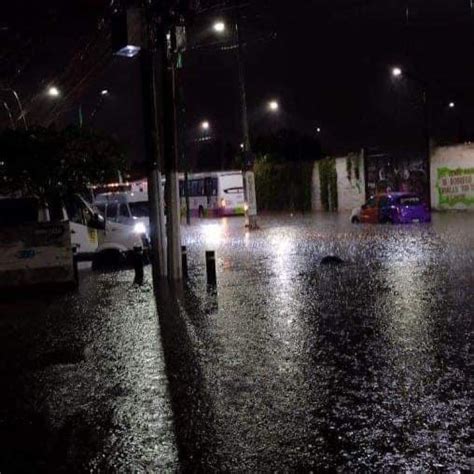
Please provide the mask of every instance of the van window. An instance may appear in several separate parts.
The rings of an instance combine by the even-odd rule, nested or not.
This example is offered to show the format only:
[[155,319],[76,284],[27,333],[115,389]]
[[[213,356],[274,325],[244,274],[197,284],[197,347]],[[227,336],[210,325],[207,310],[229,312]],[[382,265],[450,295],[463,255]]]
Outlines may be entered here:
[[107,206],[107,219],[113,222],[116,222],[117,220],[117,215],[118,207],[117,203],[109,203]]
[[148,201],[142,201],[138,202],[133,202],[129,204],[130,206],[131,212],[134,217],[139,217],[137,218],[145,217],[149,217],[149,205]]
[[67,211],[68,217],[71,222],[84,225],[88,225],[89,222],[93,216],[81,200],[77,196],[73,196],[65,201],[65,206]]
[[131,216],[127,205],[122,203],[118,205],[118,211],[117,222],[122,223]]

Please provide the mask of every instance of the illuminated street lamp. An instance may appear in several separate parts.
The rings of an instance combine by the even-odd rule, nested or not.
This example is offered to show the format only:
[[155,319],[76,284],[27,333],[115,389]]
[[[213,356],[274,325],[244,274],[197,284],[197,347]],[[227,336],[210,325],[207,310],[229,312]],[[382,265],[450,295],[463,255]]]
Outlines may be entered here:
[[109,93],[108,89],[105,89],[101,90],[100,94],[103,96],[105,96],[109,94]]
[[449,105],[448,103],[449,108],[454,108],[455,107],[455,103],[453,102],[449,102]]
[[58,88],[54,86],[51,86],[48,90],[47,92],[50,97],[58,97],[60,94],[60,92]]
[[401,68],[399,67],[396,67],[392,68],[392,76],[397,77],[401,76],[403,72]]
[[201,129],[205,131],[208,131],[210,128],[210,123],[207,121],[203,121],[201,124]]
[[319,127],[317,127],[316,130],[317,133],[321,133],[321,128]]
[[216,21],[213,25],[213,30],[217,33],[222,33],[226,30],[226,26],[224,22],[222,21]]
[[273,100],[269,102],[268,106],[270,110],[270,111],[274,112],[278,111],[279,107],[279,103],[275,100]]

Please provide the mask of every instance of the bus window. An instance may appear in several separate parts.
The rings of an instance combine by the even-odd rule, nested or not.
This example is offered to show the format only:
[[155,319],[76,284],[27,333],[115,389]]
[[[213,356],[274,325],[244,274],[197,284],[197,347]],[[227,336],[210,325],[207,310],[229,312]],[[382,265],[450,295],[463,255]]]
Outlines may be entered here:
[[202,179],[198,179],[196,180],[191,180],[190,183],[190,195],[193,196],[203,196],[204,194],[204,180]]
[[208,196],[216,196],[217,194],[218,181],[217,178],[206,178],[205,183],[205,195]]

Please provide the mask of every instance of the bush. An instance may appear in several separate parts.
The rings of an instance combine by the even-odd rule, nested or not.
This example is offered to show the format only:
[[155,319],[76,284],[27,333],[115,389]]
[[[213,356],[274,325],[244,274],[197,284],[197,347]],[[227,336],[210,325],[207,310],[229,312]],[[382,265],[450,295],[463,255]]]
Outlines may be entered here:
[[313,162],[274,162],[264,157],[257,159],[254,167],[258,208],[262,210],[273,211],[300,211],[302,212],[311,210],[311,190]]

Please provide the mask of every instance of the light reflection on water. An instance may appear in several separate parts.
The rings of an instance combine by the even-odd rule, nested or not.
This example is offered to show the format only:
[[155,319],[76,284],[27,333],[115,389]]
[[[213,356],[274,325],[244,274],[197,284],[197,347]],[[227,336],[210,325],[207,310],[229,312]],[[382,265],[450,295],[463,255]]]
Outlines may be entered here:
[[[262,231],[246,233],[240,220],[229,220],[217,251],[222,263],[218,276],[218,310],[209,317],[207,330],[201,334],[199,360],[208,375],[207,386],[219,387],[218,395],[210,402],[218,422],[216,429],[221,459],[235,459],[234,464],[223,461],[222,468],[238,465],[245,470],[257,469],[256,458],[268,469],[294,468],[309,469],[428,469],[435,463],[448,467],[466,466],[466,448],[456,437],[456,432],[443,432],[443,423],[455,423],[460,433],[466,430],[462,412],[467,403],[464,392],[450,393],[451,402],[441,402],[442,395],[435,384],[448,378],[452,343],[457,344],[464,355],[465,333],[448,322],[460,309],[466,323],[469,294],[465,279],[474,258],[465,247],[465,238],[472,239],[467,226],[461,222],[464,237],[451,238],[452,225],[430,226],[352,226],[340,216],[308,216],[288,219],[261,218]],[[318,266],[321,256],[339,254],[348,264],[335,268]],[[198,254],[207,241],[203,238],[193,249]],[[189,230],[188,238],[202,231],[198,226]],[[199,296],[200,275],[198,271],[194,284]],[[455,299],[446,297],[452,287],[456,287]],[[447,444],[439,441],[440,432],[444,434]],[[275,438],[286,440],[283,447]],[[219,355],[210,355],[216,347]]]

